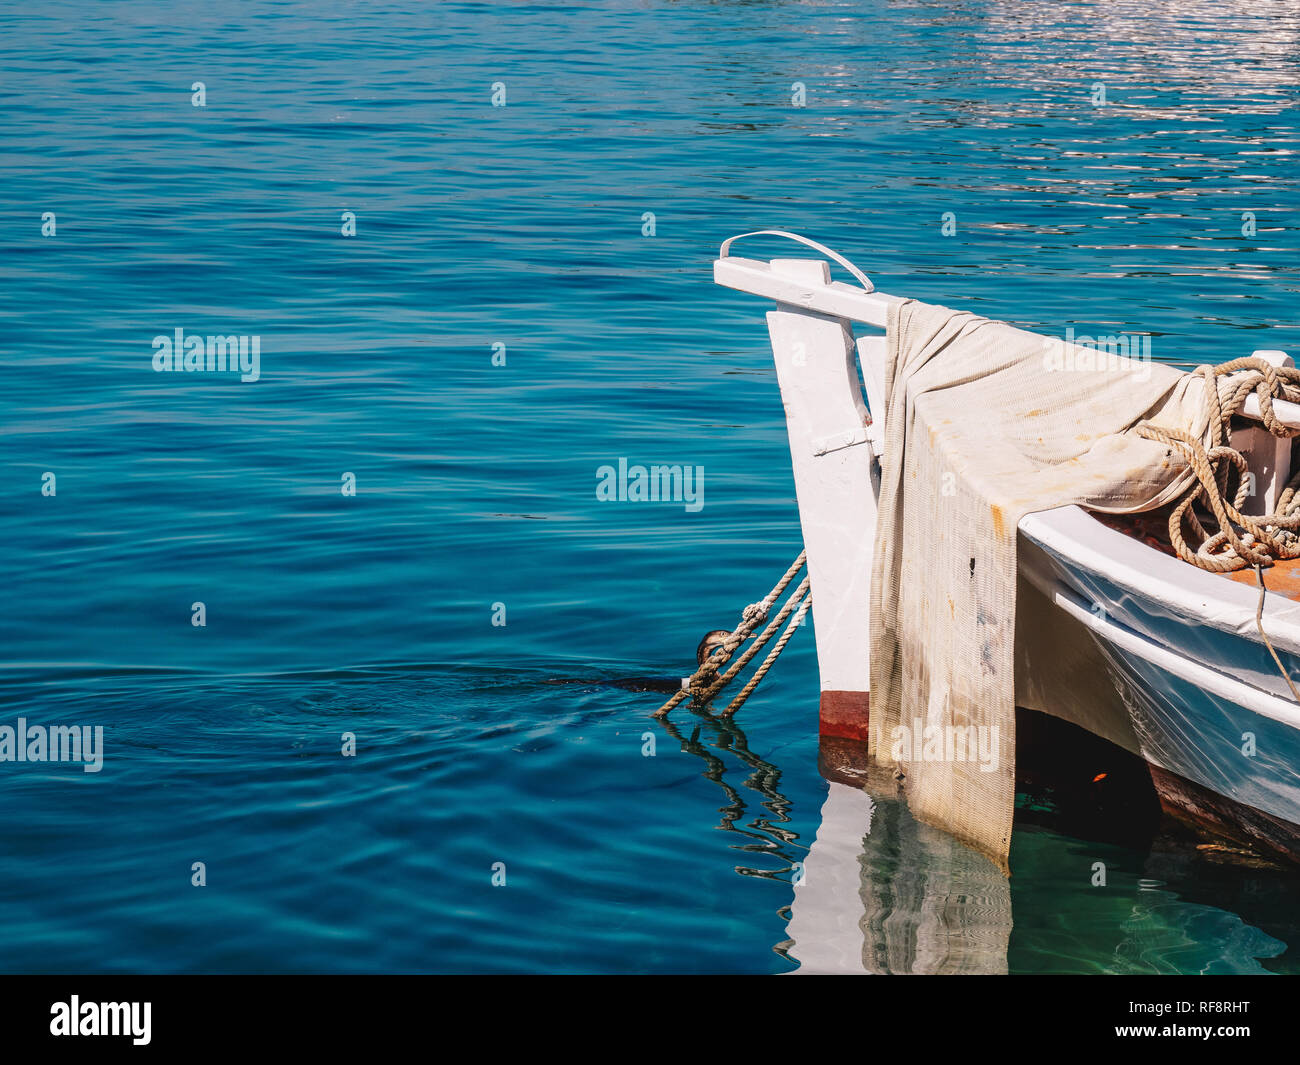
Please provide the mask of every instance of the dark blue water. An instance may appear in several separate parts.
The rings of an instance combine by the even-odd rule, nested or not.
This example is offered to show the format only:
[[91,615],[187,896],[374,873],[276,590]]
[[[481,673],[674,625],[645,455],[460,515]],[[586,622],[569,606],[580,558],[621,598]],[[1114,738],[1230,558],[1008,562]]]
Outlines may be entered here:
[[[612,3],[608,4],[336,3],[159,4],[130,0],[109,5],[45,2],[0,13],[0,360],[0,584],[0,722],[104,726],[104,769],[0,762],[0,969],[28,971],[784,971],[792,870],[816,833],[826,786],[816,771],[816,666],[810,633],[802,633],[730,731],[684,711],[673,734],[647,718],[663,697],[606,682],[686,672],[696,640],[763,593],[800,546],[783,422],[759,301],[712,285],[709,268],[721,239],[757,227],[794,228],[848,253],[884,291],[942,302],[1059,335],[1065,328],[1150,332],[1157,357],[1197,363],[1299,344],[1297,253],[1300,230],[1300,14],[1277,3]],[[1079,840],[1049,823],[1022,827],[1012,853],[1012,971],[1254,971],[1294,968],[1296,885],[1266,870],[1208,876],[1146,853]],[[596,468],[619,459],[703,466],[704,505],[597,502]],[[175,331],[260,337],[260,376],[154,372],[152,340]],[[1112,863],[1105,893],[1086,883],[1092,860]]]

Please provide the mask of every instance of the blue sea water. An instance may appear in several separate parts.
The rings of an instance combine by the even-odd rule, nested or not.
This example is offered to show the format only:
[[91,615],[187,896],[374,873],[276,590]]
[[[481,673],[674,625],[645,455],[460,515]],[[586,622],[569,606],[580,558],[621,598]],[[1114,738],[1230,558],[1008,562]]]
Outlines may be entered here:
[[[909,2],[311,3],[46,3],[0,11],[0,471],[0,723],[103,725],[103,769],[0,762],[0,970],[116,972],[784,972],[792,876],[817,831],[827,786],[817,772],[816,665],[810,632],[801,634],[730,730],[683,711],[671,732],[647,717],[663,697],[609,681],[682,675],[704,630],[731,626],[800,549],[788,454],[760,301],[711,284],[711,262],[722,239],[753,228],[792,228],[845,252],[885,291],[958,306],[1049,333],[1147,332],[1157,357],[1190,364],[1300,345],[1300,11],[1275,2]],[[1164,855],[1076,838],[1049,820],[1019,827],[1012,851],[1010,971],[1256,972],[1296,970],[1298,884],[1269,870],[1213,870]],[[179,330],[260,337],[260,377],[153,372],[153,337]],[[620,458],[704,467],[704,505],[598,502],[595,470]],[[1094,860],[1113,870],[1105,891],[1087,882]]]

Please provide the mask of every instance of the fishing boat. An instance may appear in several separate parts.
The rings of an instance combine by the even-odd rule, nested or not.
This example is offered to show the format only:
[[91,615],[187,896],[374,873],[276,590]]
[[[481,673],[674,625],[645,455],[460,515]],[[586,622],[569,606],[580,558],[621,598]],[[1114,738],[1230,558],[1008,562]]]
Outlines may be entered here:
[[[1249,565],[1220,573],[1188,564],[1171,543],[1166,511],[1106,515],[1073,504],[1027,514],[1016,525],[1015,699],[1017,707],[1065,721],[1143,759],[1163,809],[1205,835],[1292,863],[1300,859],[1300,713],[1293,680],[1300,662],[1300,560],[1280,560],[1265,571]],[[842,782],[864,776],[871,715],[871,582],[886,441],[886,339],[881,333],[898,298],[878,291],[862,272],[831,250],[797,235],[761,230],[740,236],[787,236],[818,251],[818,257],[757,260],[731,254],[732,239],[723,244],[712,271],[717,284],[774,302],[766,320],[784,407],[811,593],[820,682],[820,728],[824,774]],[[1291,476],[1292,430],[1300,430],[1300,405],[1249,395],[1234,419],[1233,445],[1245,455],[1262,514],[1276,505]],[[1281,351],[1256,351],[1255,358],[1281,368],[1293,365]],[[832,262],[850,271],[856,284],[831,280]]]

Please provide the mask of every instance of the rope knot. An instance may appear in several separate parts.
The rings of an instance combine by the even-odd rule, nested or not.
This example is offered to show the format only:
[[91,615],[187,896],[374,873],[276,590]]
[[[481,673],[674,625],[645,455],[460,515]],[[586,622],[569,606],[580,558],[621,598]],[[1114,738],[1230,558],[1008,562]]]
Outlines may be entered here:
[[764,631],[755,638],[749,647],[725,673],[720,672],[743,642],[751,636],[758,627],[767,621],[772,606],[804,566],[807,554],[802,551],[767,597],[744,608],[739,626],[712,649],[683,687],[655,713],[655,717],[664,717],[682,700],[689,697],[698,704],[706,704],[733,679],[748,662],[770,639],[791,614],[796,614],[773,649],[738,697],[723,712],[729,716],[745,701],[786,645],[810,607],[809,580],[806,576]]

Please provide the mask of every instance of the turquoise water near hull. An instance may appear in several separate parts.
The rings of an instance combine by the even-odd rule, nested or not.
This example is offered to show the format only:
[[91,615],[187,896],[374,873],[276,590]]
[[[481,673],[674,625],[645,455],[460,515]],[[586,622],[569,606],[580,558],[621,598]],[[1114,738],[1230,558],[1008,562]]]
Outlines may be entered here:
[[[711,261],[726,236],[768,226],[804,232],[849,256],[885,291],[958,306],[1051,334],[1150,334],[1154,357],[1189,364],[1300,344],[1297,275],[1300,15],[1273,3],[428,3],[74,4],[57,1],[1,14],[0,457],[0,722],[104,726],[104,769],[0,762],[0,971],[783,972],[791,877],[816,832],[826,786],[817,772],[816,657],[804,632],[740,715],[741,736],[684,712],[675,735],[647,718],[664,696],[611,682],[687,672],[697,639],[762,594],[800,548],[784,423],[759,301],[711,284]],[[1011,971],[1288,971],[1296,968],[1295,880],[1078,838],[1047,818],[1016,830]],[[153,338],[175,331],[260,337],[260,378],[152,371]],[[596,469],[622,459],[703,467],[704,505],[598,502]],[[1113,869],[1104,893],[1087,882],[1097,860]]]

